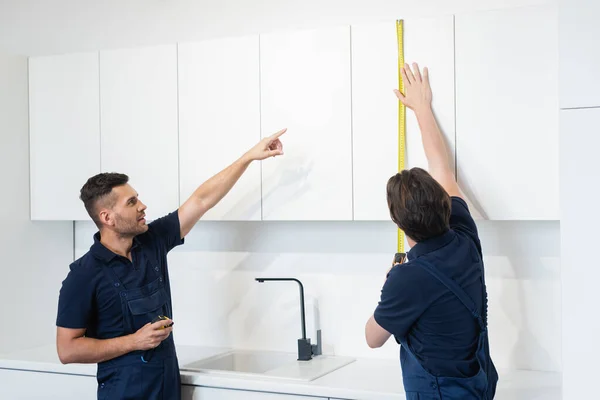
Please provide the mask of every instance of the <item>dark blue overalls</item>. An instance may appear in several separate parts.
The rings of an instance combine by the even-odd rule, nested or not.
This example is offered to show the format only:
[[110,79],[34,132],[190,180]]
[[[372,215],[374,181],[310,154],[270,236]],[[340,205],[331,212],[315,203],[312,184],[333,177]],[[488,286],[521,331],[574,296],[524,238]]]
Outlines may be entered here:
[[[448,288],[465,306],[479,325],[480,331],[477,350],[474,356],[478,362],[480,368],[478,373],[472,377],[466,378],[444,377],[436,377],[425,370],[411,351],[405,339],[401,341],[401,355],[400,355],[404,387],[408,400],[492,400],[495,394],[498,375],[490,356],[487,327],[487,321],[482,317],[473,301],[465,291],[454,281],[449,278],[433,265],[421,258],[418,265],[424,269]],[[487,297],[484,292],[484,311],[487,316]]]
[[[113,359],[98,364],[97,378],[98,382],[98,400],[110,399],[131,400],[135,399],[146,400],[178,400],[181,396],[179,368],[172,334],[155,349],[148,351],[135,351]],[[172,307],[170,298],[165,287],[165,278],[160,274],[161,270],[157,264],[153,264],[152,269],[157,278],[140,288],[127,289],[112,268],[102,268],[107,279],[111,281],[115,290],[115,294],[120,300],[124,323],[125,335],[134,333],[158,315],[172,316]]]

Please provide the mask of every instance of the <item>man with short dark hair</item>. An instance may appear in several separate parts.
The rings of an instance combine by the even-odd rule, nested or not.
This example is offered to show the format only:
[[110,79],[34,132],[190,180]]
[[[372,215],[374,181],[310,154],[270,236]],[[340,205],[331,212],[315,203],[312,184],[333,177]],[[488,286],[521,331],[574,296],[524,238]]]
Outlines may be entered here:
[[173,248],[183,243],[185,237],[202,216],[225,196],[253,161],[283,155],[283,147],[279,138],[286,129],[262,140],[231,165],[202,184],[179,209],[148,224],[145,219],[146,205],[142,202],[124,174],[102,173],[90,178],[81,189],[80,199],[99,230],[94,236],[94,242],[89,252],[73,263],[60,291],[57,321],[57,352],[62,363],[97,363],[98,399],[111,399],[176,400],[181,399],[179,367],[173,339],[171,292],[167,264],[167,253]]
[[405,233],[411,249],[407,254],[408,262],[394,262],[382,289],[380,302],[365,328],[366,342],[371,348],[381,347],[392,334],[401,345],[400,356],[404,387],[408,399],[439,400],[493,399],[499,377],[490,356],[487,329],[487,297],[481,248],[476,225],[463,198],[451,169],[446,147],[431,107],[432,96],[427,67],[421,75],[418,65],[413,64],[413,71],[407,64],[402,70],[406,94],[395,91],[399,100],[415,113],[420,127],[429,172],[419,168],[403,171],[388,179],[387,196],[391,218]]

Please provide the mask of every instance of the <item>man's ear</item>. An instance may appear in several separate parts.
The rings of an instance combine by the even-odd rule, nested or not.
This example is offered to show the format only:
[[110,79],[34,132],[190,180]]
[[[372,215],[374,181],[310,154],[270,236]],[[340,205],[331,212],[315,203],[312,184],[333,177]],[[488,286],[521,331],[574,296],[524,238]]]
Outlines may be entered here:
[[101,223],[105,225],[112,226],[114,225],[114,220],[110,211],[111,210],[105,209],[104,208],[100,210],[99,215],[99,219]]

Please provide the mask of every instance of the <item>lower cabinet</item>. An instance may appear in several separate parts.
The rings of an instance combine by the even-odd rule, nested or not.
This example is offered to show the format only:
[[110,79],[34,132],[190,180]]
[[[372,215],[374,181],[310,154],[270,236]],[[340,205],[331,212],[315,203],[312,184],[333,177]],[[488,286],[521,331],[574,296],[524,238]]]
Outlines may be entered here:
[[96,398],[97,385],[96,378],[91,376],[73,375],[54,373],[26,371],[5,369],[0,369],[0,398],[7,400],[27,400],[52,399],[71,400],[92,399]]
[[[94,376],[72,375],[60,373],[26,371],[22,370],[0,369],[0,400],[27,400],[50,399],[72,400],[93,399],[97,398],[97,382]],[[343,400],[341,399],[329,399],[325,397],[320,397],[263,392],[182,385],[182,400]]]
[[321,397],[305,396],[285,394],[260,392],[215,388],[190,386],[184,385],[182,387],[182,400],[328,400],[327,398]]

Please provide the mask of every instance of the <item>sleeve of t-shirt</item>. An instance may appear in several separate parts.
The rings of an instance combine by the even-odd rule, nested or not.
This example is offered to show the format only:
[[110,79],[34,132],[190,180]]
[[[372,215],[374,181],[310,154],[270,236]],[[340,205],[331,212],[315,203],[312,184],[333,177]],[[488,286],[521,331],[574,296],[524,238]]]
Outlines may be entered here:
[[450,228],[455,231],[459,231],[464,233],[471,237],[475,242],[479,250],[480,246],[477,227],[466,202],[462,198],[456,197],[452,197],[450,223]]
[[390,273],[381,291],[381,297],[377,307],[374,313],[374,319],[384,329],[398,338],[404,338],[408,333],[411,327],[429,306],[431,302],[427,292],[414,283],[419,281],[418,275],[420,272],[415,265],[406,264],[404,265],[395,267]]
[[166,252],[169,251],[175,247],[184,243],[184,239],[181,237],[179,215],[177,210],[169,214],[154,221],[149,224],[149,230],[152,230],[153,235],[152,236],[154,241],[155,241],[164,247]]
[[95,294],[93,276],[75,270],[71,267],[70,271],[66,278],[62,283],[59,296],[56,325],[60,327],[76,329],[88,328],[90,320],[93,310]]

